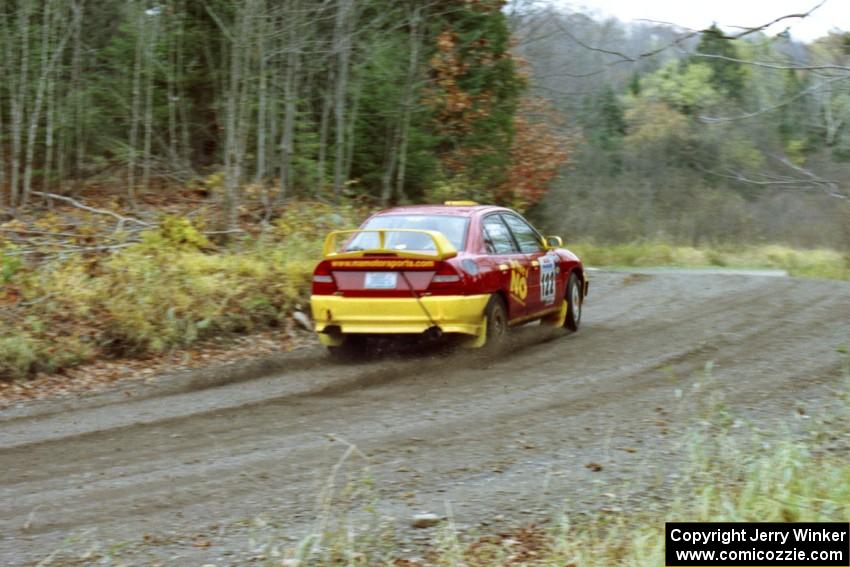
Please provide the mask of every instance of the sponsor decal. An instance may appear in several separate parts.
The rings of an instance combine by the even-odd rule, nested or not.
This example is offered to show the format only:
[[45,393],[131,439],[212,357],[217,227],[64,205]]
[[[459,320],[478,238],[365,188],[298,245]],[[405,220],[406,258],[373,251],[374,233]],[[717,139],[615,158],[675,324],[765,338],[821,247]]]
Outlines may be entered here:
[[510,261],[511,270],[510,294],[522,302],[524,302],[528,293],[527,275],[528,273],[527,268],[515,260]]
[[331,261],[331,267],[336,268],[389,268],[393,269],[410,268],[432,268],[436,266],[436,262],[432,260],[393,259],[357,259],[355,260],[335,260]]

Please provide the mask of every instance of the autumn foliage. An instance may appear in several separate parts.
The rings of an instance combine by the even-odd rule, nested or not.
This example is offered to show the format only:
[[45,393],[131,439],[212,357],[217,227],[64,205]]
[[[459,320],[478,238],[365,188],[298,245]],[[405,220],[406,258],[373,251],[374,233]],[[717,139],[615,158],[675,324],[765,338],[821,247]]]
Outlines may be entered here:
[[496,200],[522,210],[526,209],[540,202],[546,193],[550,182],[557,173],[560,167],[568,161],[573,144],[572,138],[563,131],[563,121],[558,113],[547,101],[537,98],[525,98],[514,120],[514,130],[510,153],[510,166],[505,180],[495,192]]
[[513,121],[526,80],[518,71],[517,61],[510,50],[510,34],[502,10],[503,1],[481,1],[475,2],[456,0],[448,3],[456,8],[435,33],[433,51],[428,61],[429,86],[423,91],[423,101],[432,111],[434,132],[438,137],[436,148],[444,174],[448,180],[462,179],[470,197],[493,197],[493,189],[505,179],[514,125]]

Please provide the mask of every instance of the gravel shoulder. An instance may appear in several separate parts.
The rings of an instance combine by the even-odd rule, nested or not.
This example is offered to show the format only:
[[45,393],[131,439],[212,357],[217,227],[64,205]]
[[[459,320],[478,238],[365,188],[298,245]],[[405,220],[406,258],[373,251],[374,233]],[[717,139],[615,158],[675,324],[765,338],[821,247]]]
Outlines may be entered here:
[[569,335],[532,326],[520,329],[508,354],[488,359],[475,352],[439,350],[348,365],[330,363],[318,349],[275,360],[274,373],[248,380],[249,373],[183,377],[155,387],[12,408],[0,414],[0,564],[27,566],[72,543],[69,536],[105,542],[125,541],[130,564],[183,561],[229,565],[247,561],[252,518],[270,518],[290,538],[311,530],[323,513],[319,499],[330,483],[355,480],[368,473],[378,511],[404,522],[416,512],[449,513],[462,526],[523,523],[563,507],[573,511],[652,505],[655,490],[675,476],[675,464],[683,452],[679,434],[719,399],[735,415],[758,427],[792,426],[828,405],[843,379],[850,340],[850,283],[735,274],[594,272],[581,332]]

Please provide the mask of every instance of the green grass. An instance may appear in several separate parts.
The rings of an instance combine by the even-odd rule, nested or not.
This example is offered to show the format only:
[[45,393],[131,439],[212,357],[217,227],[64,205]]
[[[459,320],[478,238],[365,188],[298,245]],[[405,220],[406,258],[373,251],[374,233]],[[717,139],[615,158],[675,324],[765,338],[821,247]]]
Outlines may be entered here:
[[603,245],[579,242],[569,244],[569,248],[581,257],[586,264],[592,266],[648,267],[664,266],[675,267],[715,267],[783,269],[793,276],[828,279],[850,280],[850,254],[826,249],[801,250],[778,245],[745,246],[741,247],[700,247],[678,246],[656,242]]

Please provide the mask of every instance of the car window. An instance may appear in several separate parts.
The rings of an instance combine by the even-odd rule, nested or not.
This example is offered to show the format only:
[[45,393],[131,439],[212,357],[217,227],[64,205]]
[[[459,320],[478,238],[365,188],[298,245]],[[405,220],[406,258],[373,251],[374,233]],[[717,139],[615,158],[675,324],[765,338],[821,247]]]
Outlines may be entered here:
[[512,254],[517,252],[516,244],[507,228],[498,215],[492,215],[484,218],[483,223],[484,240],[489,254]]
[[520,249],[523,253],[532,253],[543,251],[539,234],[526,222],[517,216],[509,214],[502,215],[502,216],[519,245]]
[[[442,233],[457,250],[463,250],[465,246],[468,218],[459,216],[439,215],[420,215],[385,214],[374,217],[364,224],[363,229],[412,229],[436,231]],[[434,241],[427,235],[419,233],[388,232],[385,244],[387,248],[400,250],[417,251],[425,251],[434,250]],[[346,247],[347,251],[377,248],[379,244],[379,238],[377,233],[359,233]]]

